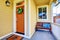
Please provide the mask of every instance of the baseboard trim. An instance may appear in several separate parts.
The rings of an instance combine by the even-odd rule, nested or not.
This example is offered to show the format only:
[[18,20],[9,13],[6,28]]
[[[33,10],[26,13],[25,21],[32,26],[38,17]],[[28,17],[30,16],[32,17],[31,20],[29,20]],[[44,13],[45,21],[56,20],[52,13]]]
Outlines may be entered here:
[[30,39],[32,37],[24,35],[16,33],[12,33],[19,36],[22,36],[24,39],[24,37]]
[[1,39],[2,39],[14,33],[10,33],[5,35],[1,37],[0,38]]

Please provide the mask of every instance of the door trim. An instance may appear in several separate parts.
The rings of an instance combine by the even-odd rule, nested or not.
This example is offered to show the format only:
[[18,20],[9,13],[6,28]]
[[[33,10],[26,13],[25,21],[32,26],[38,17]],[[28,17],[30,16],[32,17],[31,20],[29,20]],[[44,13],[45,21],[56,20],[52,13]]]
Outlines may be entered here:
[[[13,31],[15,34],[16,30],[16,3],[14,1],[13,10]],[[25,3],[24,7],[25,5],[24,10],[25,10],[24,13],[24,33],[26,36],[26,29],[27,23],[26,18],[27,20],[26,15],[26,0],[23,1],[25,1],[24,5]]]

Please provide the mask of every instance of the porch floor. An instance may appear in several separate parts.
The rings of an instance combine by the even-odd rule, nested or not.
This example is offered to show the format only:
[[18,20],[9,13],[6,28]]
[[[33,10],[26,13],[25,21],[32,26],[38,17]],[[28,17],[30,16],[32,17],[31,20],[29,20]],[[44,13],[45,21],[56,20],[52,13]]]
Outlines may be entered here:
[[31,39],[23,38],[23,40],[56,40],[56,39],[51,32],[47,31],[36,31],[34,35],[33,35]]

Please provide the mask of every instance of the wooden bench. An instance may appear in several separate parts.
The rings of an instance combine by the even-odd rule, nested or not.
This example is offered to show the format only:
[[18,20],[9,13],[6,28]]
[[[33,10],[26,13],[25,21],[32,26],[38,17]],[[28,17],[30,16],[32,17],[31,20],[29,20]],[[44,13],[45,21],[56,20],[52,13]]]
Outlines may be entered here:
[[[36,25],[36,30],[41,29],[51,30],[51,23],[49,22],[37,22]],[[50,28],[45,28],[44,29],[43,24],[50,24]]]

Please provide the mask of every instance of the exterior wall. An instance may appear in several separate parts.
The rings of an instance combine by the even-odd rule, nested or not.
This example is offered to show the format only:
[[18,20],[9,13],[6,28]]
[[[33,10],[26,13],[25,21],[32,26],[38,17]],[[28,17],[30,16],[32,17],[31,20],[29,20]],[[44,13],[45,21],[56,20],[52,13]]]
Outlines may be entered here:
[[29,0],[29,10],[30,18],[29,16],[30,20],[29,23],[30,21],[29,28],[30,28],[29,31],[30,29],[29,33],[30,37],[34,34],[35,30],[36,22],[36,6],[33,0]]
[[[37,22],[51,22],[51,6],[49,5],[45,5],[41,6],[37,6]],[[47,19],[38,19],[38,8],[41,7],[47,7]]]
[[0,0],[0,37],[1,37],[12,32],[12,28],[13,24],[12,22],[13,22],[12,18],[13,20],[13,3],[12,2],[14,1],[10,0],[10,3],[11,1],[10,7],[6,6],[5,1],[7,0]]
[[52,12],[51,5],[48,5],[48,21],[51,22],[52,22]]

